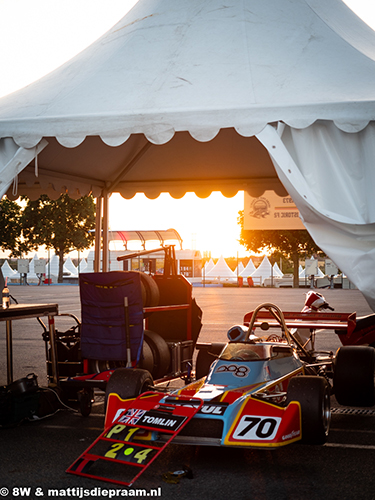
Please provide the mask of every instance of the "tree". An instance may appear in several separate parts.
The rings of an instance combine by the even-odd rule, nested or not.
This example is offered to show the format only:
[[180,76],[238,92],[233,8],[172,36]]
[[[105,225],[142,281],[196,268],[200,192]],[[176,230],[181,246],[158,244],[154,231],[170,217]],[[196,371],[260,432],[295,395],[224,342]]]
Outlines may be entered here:
[[20,239],[21,233],[21,225],[20,221],[21,217],[21,206],[14,201],[12,201],[5,197],[0,200],[0,248],[4,250],[10,250],[12,256],[19,256],[22,251]]
[[255,252],[268,251],[272,251],[272,256],[276,257],[283,256],[293,261],[293,287],[299,287],[299,258],[309,258],[312,254],[325,255],[316,244],[310,235],[307,230],[244,230],[244,211],[239,211],[238,223],[241,227],[240,239],[239,241],[247,250]]
[[34,202],[26,198],[27,202],[22,214],[21,221],[23,233],[23,237],[28,250],[36,249],[42,245],[54,249],[59,258],[59,267],[58,282],[62,282],[63,278],[63,256],[73,250],[82,250],[91,246],[95,234],[88,232],[95,227],[95,205],[92,196],[85,196],[76,200],[72,199],[67,195],[63,194],[56,200],[51,200],[47,195],[43,195]]

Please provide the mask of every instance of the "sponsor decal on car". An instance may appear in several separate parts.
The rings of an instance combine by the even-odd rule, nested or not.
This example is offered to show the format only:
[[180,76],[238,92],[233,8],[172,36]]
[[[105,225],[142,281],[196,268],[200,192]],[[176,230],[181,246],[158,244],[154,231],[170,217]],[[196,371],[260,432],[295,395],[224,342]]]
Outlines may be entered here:
[[250,372],[250,368],[249,367],[245,365],[231,364],[222,364],[216,368],[214,373],[229,373],[236,377],[240,378],[244,378],[247,377]]
[[167,429],[175,431],[181,426],[187,417],[170,415],[161,412],[155,411],[147,411],[141,417],[138,421],[138,425],[142,426],[143,425],[152,427],[158,429]]

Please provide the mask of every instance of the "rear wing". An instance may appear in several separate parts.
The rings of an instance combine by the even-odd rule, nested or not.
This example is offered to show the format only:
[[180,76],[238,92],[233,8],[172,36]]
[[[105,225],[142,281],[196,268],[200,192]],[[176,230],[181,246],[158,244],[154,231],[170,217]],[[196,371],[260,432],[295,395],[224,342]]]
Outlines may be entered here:
[[[286,325],[289,329],[297,328],[320,329],[327,329],[338,330],[342,333],[346,333],[349,338],[356,326],[356,312],[350,314],[342,313],[303,312],[283,312]],[[279,323],[271,312],[265,310],[263,311],[258,311],[256,319],[254,323],[255,328],[259,327],[265,330],[274,327],[280,327]],[[249,326],[254,312],[253,310],[244,316],[244,325]]]

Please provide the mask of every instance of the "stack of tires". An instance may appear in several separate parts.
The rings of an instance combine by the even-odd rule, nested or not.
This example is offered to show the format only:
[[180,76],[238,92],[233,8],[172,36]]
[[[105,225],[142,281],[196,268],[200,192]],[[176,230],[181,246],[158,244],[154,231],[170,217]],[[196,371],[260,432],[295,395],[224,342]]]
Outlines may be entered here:
[[[170,370],[171,358],[170,351],[166,342],[159,334],[150,330],[145,330],[144,334],[143,351],[139,367],[150,372],[154,379],[159,379],[166,375]],[[141,280],[143,303],[144,307],[154,307],[159,305],[160,295],[157,283],[155,281],[152,277],[144,273],[141,273]]]

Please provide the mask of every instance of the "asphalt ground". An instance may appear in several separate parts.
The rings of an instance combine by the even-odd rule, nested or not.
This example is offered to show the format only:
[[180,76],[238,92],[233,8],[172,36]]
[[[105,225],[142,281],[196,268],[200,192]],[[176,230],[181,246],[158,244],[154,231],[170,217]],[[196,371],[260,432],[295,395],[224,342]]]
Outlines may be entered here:
[[[104,418],[102,398],[99,394],[91,416],[85,418],[70,410],[61,411],[51,417],[0,430],[0,498],[120,498],[125,496],[150,497],[169,499],[281,499],[371,499],[375,498],[375,480],[373,470],[375,458],[375,409],[357,409],[339,407],[334,400],[330,435],[325,446],[292,445],[272,451],[264,451],[175,445],[171,444],[130,489],[91,479],[69,475],[64,472],[98,436],[102,430]],[[228,328],[242,322],[244,314],[264,302],[271,302],[288,311],[298,311],[303,307],[305,289],[284,289],[195,287],[192,292],[203,311],[203,326],[199,341],[225,341]],[[14,365],[14,379],[21,378],[32,372],[37,374],[40,387],[46,384],[45,354],[40,325],[34,320],[13,321]],[[71,313],[80,318],[79,291],[76,285],[13,286],[9,291],[21,303],[58,303],[60,313]],[[359,290],[322,290],[327,300],[336,312],[356,312],[359,317],[372,312]],[[317,345],[319,349],[336,351],[340,344],[336,335],[328,331],[318,335]],[[178,484],[169,484],[162,480],[162,474],[179,469],[183,466],[191,467],[193,478],[182,477]],[[5,325],[0,323],[0,384],[6,384]],[[64,320],[60,330],[67,329],[73,322]]]

